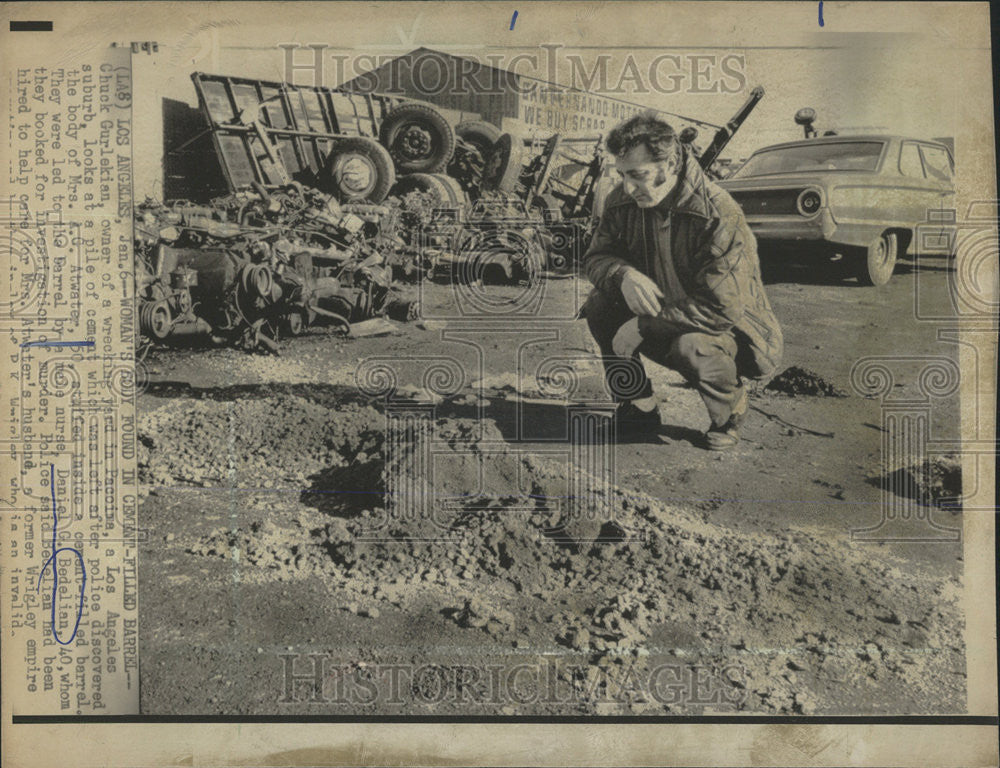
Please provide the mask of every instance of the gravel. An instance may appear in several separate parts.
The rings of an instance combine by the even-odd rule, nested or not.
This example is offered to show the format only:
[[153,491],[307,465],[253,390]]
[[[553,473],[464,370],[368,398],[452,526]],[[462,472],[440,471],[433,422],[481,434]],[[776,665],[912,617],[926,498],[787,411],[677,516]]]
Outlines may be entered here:
[[188,554],[239,561],[243,581],[263,583],[319,576],[348,596],[341,609],[374,620],[386,606],[402,607],[429,595],[441,605],[440,620],[518,648],[526,628],[587,657],[592,665],[642,665],[651,648],[669,646],[672,653],[725,667],[737,662],[743,671],[729,680],[747,710],[782,714],[815,712],[830,685],[845,690],[885,680],[930,702],[961,696],[965,675],[957,581],[904,572],[892,557],[874,557],[843,539],[790,530],[783,534],[742,533],[708,523],[696,513],[617,486],[587,510],[566,503],[566,467],[549,458],[515,452],[492,423],[455,419],[435,422],[434,514],[410,519],[392,515],[384,490],[416,460],[412,444],[398,447],[387,465],[383,413],[372,405],[323,402],[301,394],[266,397],[169,402],[140,416],[140,477],[147,493],[162,485],[209,486],[243,491],[232,521],[187,544]]

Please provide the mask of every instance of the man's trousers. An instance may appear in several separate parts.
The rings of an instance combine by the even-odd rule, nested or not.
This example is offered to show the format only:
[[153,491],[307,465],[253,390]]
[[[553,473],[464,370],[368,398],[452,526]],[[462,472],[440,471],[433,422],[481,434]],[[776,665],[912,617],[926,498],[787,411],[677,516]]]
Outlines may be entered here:
[[620,327],[635,317],[622,298],[612,299],[602,292],[594,289],[585,304],[583,312],[591,333],[601,352],[608,389],[616,402],[644,398],[652,395],[652,388],[639,355],[678,372],[700,392],[714,427],[719,427],[726,423],[743,392],[736,365],[737,343],[732,333],[712,334],[697,332],[674,334],[657,331],[647,334],[631,359],[622,358],[614,354],[612,342]]

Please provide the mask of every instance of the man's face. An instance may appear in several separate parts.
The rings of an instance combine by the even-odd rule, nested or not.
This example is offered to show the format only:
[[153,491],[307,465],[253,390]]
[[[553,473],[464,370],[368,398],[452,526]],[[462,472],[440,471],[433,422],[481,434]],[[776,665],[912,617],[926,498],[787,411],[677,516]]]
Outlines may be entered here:
[[640,208],[649,208],[655,206],[672,190],[677,182],[677,168],[670,162],[658,162],[652,158],[648,148],[641,144],[616,157],[615,167],[622,179],[625,190],[636,202]]

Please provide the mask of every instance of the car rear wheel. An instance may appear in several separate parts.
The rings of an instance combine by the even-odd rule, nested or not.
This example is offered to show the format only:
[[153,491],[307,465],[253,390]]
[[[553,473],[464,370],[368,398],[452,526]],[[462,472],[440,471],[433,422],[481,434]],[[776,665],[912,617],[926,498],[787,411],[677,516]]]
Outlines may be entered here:
[[894,271],[898,256],[898,234],[891,232],[884,232],[869,245],[867,249],[863,249],[855,256],[856,262],[856,275],[861,285],[880,286],[888,283]]

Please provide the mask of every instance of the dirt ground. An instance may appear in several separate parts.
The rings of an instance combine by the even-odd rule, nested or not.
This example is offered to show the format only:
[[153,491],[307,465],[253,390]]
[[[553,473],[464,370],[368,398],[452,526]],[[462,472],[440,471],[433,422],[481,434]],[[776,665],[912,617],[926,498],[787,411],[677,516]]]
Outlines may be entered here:
[[[351,340],[320,329],[283,343],[280,357],[254,356],[228,349],[155,350],[146,360],[148,381],[140,398],[140,522],[147,536],[140,558],[141,702],[146,714],[693,714],[730,711],[765,714],[946,713],[966,709],[960,541],[874,542],[851,538],[851,530],[875,529],[874,538],[896,530],[880,524],[884,494],[911,493],[914,511],[946,527],[961,528],[960,479],[955,457],[930,457],[911,466],[885,466],[881,402],[853,389],[850,368],[864,356],[896,355],[894,394],[914,394],[925,357],[956,355],[955,345],[937,340],[938,325],[914,318],[914,296],[928,314],[948,314],[948,261],[901,264],[888,287],[864,288],[813,265],[765,259],[765,280],[787,341],[781,376],[757,391],[740,446],[722,455],[700,447],[707,416],[697,394],[674,373],[648,365],[665,426],[655,439],[615,446],[611,483],[604,483],[601,458],[569,449],[569,412],[602,398],[601,378],[583,322],[571,318],[589,287],[573,278],[545,281],[537,298],[516,287],[486,286],[466,296],[443,284],[406,287],[421,298],[425,321],[400,325],[392,335]],[[415,463],[414,444],[386,441],[386,400],[358,388],[382,382],[371,358],[390,360],[403,403],[431,402],[434,447],[424,482],[401,488],[392,470]],[[958,394],[931,401],[929,432],[939,439],[958,436]],[[386,490],[427,499],[430,516],[409,520],[392,515]],[[461,317],[456,309],[470,297],[494,319]],[[532,306],[542,319],[511,321],[502,308]],[[424,376],[436,356],[449,372]],[[591,490],[582,503],[572,476]]]

